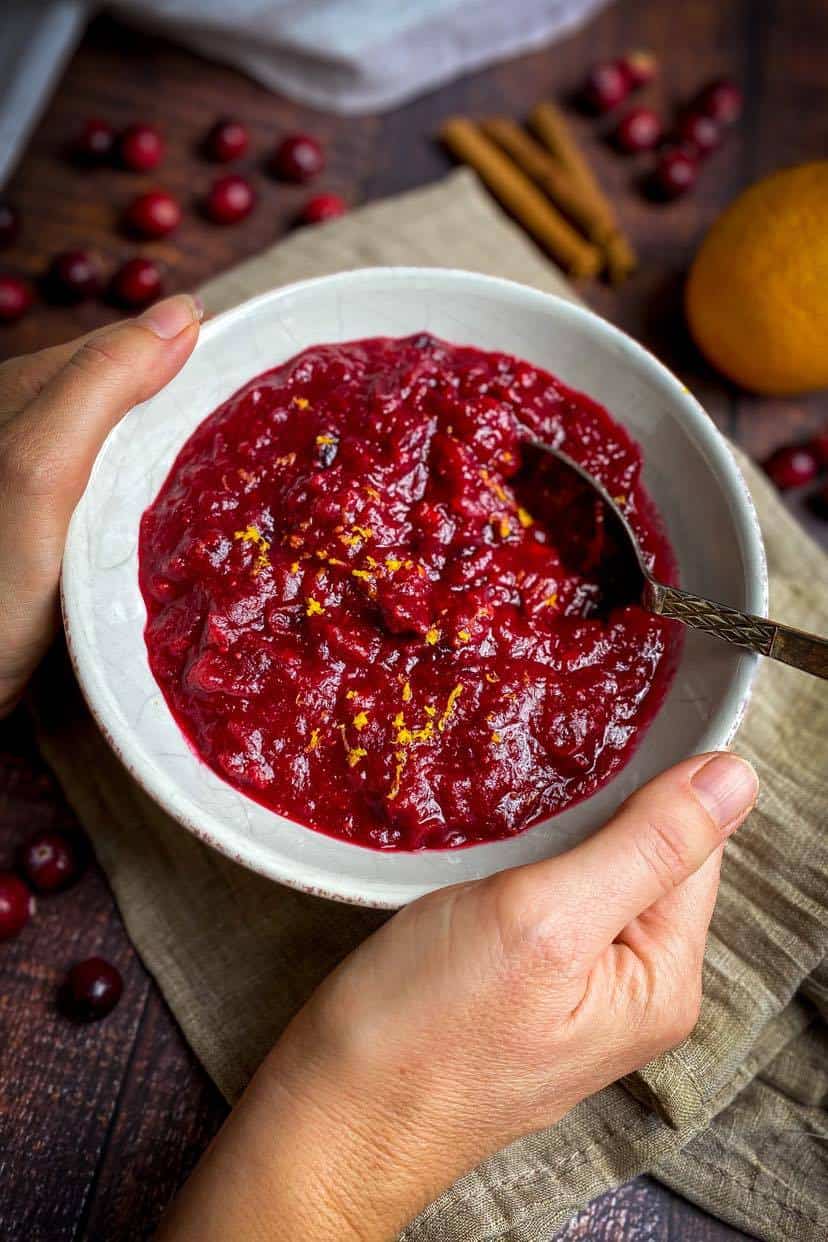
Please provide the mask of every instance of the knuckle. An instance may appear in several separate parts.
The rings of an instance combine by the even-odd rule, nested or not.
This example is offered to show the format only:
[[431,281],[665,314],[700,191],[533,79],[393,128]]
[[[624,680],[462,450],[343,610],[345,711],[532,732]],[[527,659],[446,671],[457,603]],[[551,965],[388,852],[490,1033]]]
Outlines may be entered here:
[[667,816],[663,816],[645,821],[635,838],[635,847],[643,863],[654,875],[661,888],[667,893],[685,879],[688,873],[690,854],[686,830],[680,819]]
[[539,898],[537,886],[521,869],[499,873],[487,881],[493,917],[506,960],[518,964],[520,970],[535,966],[550,974],[565,976],[573,970],[576,957],[576,938],[567,921],[557,916],[550,900]]
[[98,382],[103,378],[111,374],[124,372],[129,367],[121,339],[122,331],[118,330],[109,335],[87,340],[69,359],[67,364],[70,368],[79,371],[93,382]]
[[507,957],[511,956],[515,946],[520,940],[521,905],[520,892],[521,887],[509,873],[500,873],[487,878],[481,882],[480,891],[486,909],[486,917],[490,920]]

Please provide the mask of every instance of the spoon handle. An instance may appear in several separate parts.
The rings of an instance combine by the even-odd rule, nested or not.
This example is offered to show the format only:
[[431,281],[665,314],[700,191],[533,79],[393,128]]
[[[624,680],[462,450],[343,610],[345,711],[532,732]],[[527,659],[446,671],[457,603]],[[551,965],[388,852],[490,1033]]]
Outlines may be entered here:
[[828,640],[802,631],[707,600],[680,589],[649,581],[647,585],[645,604],[653,613],[677,620],[686,625],[703,631],[732,644],[744,647],[758,654],[786,663],[818,677],[828,680]]

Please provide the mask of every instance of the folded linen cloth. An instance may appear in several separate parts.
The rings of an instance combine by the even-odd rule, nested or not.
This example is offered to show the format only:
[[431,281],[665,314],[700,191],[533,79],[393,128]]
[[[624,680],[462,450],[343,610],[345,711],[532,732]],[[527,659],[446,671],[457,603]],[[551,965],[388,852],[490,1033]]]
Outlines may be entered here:
[[[828,698],[824,683],[768,661],[735,747],[757,767],[762,784],[761,802],[748,823],[728,845],[704,969],[704,997],[700,1021],[690,1040],[627,1080],[584,1102],[556,1126],[513,1143],[452,1186],[403,1231],[405,1242],[545,1241],[575,1210],[601,1192],[646,1170],[723,1218],[766,1239],[828,1238],[828,843],[825,780],[828,769]],[[213,852],[171,821],[130,779],[97,731],[68,672],[60,686],[53,668],[32,696],[40,745],[90,835],[119,903],[129,933],[199,1057],[229,1101],[235,1100],[288,1019],[331,967],[387,916],[279,888]],[[305,230],[209,283],[202,292],[208,311],[217,311],[279,283],[359,266],[402,263],[457,266],[510,278],[574,297],[564,280],[495,208],[470,173],[461,170],[432,187],[364,208],[332,224]],[[828,632],[827,559],[790,517],[759,472],[740,459],[753,493],[767,545],[773,613],[803,628]]]

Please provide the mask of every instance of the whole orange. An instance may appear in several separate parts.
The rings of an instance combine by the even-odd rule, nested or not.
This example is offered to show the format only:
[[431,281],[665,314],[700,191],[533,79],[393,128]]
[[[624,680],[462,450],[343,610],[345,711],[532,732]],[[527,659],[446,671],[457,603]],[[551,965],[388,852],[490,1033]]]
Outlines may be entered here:
[[828,161],[814,161],[770,175],[742,193],[711,227],[692,265],[686,289],[686,314],[693,337],[710,362],[739,385],[762,394],[785,395],[802,393],[828,386]]

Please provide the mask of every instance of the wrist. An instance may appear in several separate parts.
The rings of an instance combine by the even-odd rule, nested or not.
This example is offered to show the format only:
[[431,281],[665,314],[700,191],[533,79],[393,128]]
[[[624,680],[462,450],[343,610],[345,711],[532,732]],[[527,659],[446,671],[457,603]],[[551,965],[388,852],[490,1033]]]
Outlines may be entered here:
[[331,1242],[388,1242],[431,1200],[482,1155],[460,1146],[440,1123],[435,1092],[418,1071],[386,1076],[360,1054],[351,1056],[347,1048],[313,1029],[313,1021],[302,1013],[263,1063],[241,1100],[171,1208],[158,1235],[158,1242],[225,1242],[228,1237],[248,1242],[266,1238],[270,1242]]

